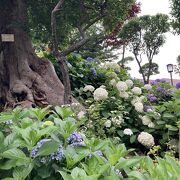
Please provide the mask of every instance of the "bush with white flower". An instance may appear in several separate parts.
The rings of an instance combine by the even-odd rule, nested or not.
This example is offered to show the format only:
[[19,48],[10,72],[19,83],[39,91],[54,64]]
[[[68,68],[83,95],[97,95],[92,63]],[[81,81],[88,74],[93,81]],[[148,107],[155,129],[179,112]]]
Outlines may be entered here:
[[97,101],[104,100],[108,98],[108,94],[107,90],[101,87],[99,88],[98,88],[94,91],[93,96],[94,96],[94,100]]

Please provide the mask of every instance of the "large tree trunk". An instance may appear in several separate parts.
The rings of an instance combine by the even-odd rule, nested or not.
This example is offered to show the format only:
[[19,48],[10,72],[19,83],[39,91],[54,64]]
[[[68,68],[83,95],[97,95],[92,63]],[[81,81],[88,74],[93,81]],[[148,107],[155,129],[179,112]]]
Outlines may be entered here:
[[21,102],[29,102],[29,104],[36,104],[40,105],[47,104],[58,105],[63,104],[64,100],[64,88],[61,82],[58,78],[56,74],[53,66],[51,62],[46,59],[42,59],[38,58],[34,52],[31,42],[27,34],[27,11],[26,7],[25,0],[1,0],[0,7],[0,33],[9,34],[14,34],[15,40],[14,42],[0,42],[0,96],[1,102],[7,102],[12,105]]

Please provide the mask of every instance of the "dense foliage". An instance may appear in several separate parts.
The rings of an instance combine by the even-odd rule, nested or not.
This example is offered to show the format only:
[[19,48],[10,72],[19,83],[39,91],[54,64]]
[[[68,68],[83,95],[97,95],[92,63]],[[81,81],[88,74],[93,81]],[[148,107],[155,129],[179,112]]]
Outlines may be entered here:
[[[156,157],[156,152],[152,149],[149,153],[155,155],[155,160],[153,160],[147,156],[139,156],[133,157],[132,150],[127,151],[124,145],[116,145],[108,139],[102,140],[95,138],[88,139],[85,135],[86,134],[86,130],[83,125],[84,117],[77,121],[75,113],[70,107],[55,107],[55,109],[49,107],[42,109],[23,109],[17,108],[12,111],[5,112],[0,114],[1,131],[0,136],[1,147],[0,148],[0,171],[1,179],[12,179],[16,180],[33,179],[53,179],[51,180],[60,179],[68,180],[79,179],[91,179],[95,180],[102,179],[149,179],[157,177],[160,178],[172,178],[176,179],[179,177],[180,167],[176,160],[169,156],[167,156],[163,159]],[[73,105],[74,109],[77,105]]]

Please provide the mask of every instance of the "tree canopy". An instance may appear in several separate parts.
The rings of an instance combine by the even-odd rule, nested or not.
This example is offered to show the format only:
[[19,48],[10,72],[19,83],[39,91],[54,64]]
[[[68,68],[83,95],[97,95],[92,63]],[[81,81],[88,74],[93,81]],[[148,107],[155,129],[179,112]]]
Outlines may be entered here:
[[[151,74],[152,63],[154,55],[158,55],[160,47],[165,43],[165,38],[164,34],[169,30],[169,27],[168,16],[163,14],[158,14],[154,16],[147,15],[139,17],[134,18],[126,23],[123,27],[122,31],[120,32],[119,37],[125,41],[128,45],[130,49],[130,50],[134,55],[139,67],[139,70],[142,74],[144,82],[147,83],[149,82],[149,78],[152,73]],[[146,56],[149,64],[148,66],[149,68],[147,76],[147,80],[143,73],[142,66],[143,60],[144,62],[144,57],[142,58],[143,55]]]

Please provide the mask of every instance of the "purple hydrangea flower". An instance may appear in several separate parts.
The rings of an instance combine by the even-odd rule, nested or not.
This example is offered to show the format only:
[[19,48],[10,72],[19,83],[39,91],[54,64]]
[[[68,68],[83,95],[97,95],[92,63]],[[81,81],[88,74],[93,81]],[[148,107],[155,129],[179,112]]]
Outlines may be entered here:
[[156,81],[152,81],[151,84],[152,85],[156,85],[158,83]]
[[157,101],[157,97],[153,95],[148,95],[148,99],[150,102],[154,102]]
[[180,89],[180,83],[179,81],[176,85],[176,88],[179,89]]
[[152,106],[144,105],[144,112],[147,112],[153,110]]
[[165,88],[159,87],[157,87],[156,90],[159,91],[165,91]]

